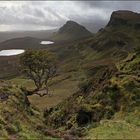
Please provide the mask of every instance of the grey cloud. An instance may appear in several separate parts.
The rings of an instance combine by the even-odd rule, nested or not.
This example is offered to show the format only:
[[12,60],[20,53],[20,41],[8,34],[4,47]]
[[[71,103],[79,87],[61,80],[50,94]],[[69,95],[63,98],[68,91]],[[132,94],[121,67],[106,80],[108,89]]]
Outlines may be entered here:
[[[43,26],[46,27],[59,27],[63,25],[66,21],[67,20],[74,20],[82,24],[92,31],[96,31],[102,27],[106,25],[109,20],[112,11],[117,10],[131,10],[136,12],[140,12],[140,3],[139,1],[135,2],[129,1],[51,1],[53,2],[47,1],[33,1],[17,2],[16,7],[12,1],[5,4],[4,5],[1,1],[0,4],[0,25],[9,25],[25,27],[30,26],[36,27],[38,28]],[[12,3],[11,7],[9,4]]]
[[44,10],[45,10],[49,13],[53,15],[55,18],[56,16],[57,22],[56,24],[56,22],[52,22],[51,24],[57,26],[55,25],[60,25],[61,24],[65,21],[67,21],[62,17],[57,13],[57,12],[52,10],[51,8],[47,7],[45,7]]
[[[93,14],[95,9],[102,10],[105,14],[107,18],[105,19],[104,20],[102,16],[94,15],[90,15],[85,19],[87,20],[83,20],[83,22],[81,21],[83,24],[91,30],[94,31],[96,31],[101,28],[105,26],[108,22],[112,12],[118,10],[128,10],[136,12],[140,12],[140,2],[138,1],[76,1],[78,2],[74,2],[76,3],[82,7],[82,8],[87,9],[91,9],[92,12],[93,10]],[[82,18],[80,19],[82,20]]]
[[139,5],[140,7],[140,2],[138,1],[82,1],[80,2],[79,0],[78,4],[79,2],[82,6],[90,8],[96,8],[109,9],[113,10],[118,9],[122,9],[126,10],[124,9],[130,10],[128,9],[132,10],[136,9],[138,10]]
[[36,8],[35,13],[36,15],[40,17],[45,17],[45,15],[41,10],[37,9]]

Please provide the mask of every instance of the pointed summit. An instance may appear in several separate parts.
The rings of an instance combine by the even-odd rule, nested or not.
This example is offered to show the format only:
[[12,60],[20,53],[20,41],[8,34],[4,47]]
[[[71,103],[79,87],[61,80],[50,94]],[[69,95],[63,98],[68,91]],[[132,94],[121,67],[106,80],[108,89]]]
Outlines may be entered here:
[[75,22],[70,20],[71,21],[67,21],[66,24],[65,24],[61,27],[53,38],[55,39],[53,40],[74,40],[88,37],[92,36],[92,33],[89,31],[83,26]]

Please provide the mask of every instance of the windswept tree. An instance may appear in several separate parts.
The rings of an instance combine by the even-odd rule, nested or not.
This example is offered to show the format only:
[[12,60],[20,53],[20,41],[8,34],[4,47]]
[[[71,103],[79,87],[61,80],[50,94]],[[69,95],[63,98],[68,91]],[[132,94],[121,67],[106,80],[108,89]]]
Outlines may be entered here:
[[[56,56],[51,52],[44,50],[28,50],[20,57],[20,61],[22,72],[25,72],[23,73],[27,75],[26,76],[32,80],[33,80],[34,84],[35,84],[36,88],[33,93],[33,94],[35,93],[41,96],[48,94],[49,90],[48,89],[48,82],[51,78],[55,76],[56,72]],[[45,87],[46,91],[46,93],[42,95],[38,91],[42,89],[42,87]]]

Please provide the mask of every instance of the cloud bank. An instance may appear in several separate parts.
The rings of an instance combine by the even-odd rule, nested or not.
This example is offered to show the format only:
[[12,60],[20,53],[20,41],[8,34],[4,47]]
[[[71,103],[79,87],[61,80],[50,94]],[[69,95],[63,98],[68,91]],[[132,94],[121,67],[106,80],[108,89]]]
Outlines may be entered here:
[[64,24],[67,20],[73,20],[82,24],[88,28],[90,30],[94,32],[106,25],[109,19],[112,12],[112,11],[119,10],[131,10],[136,12],[140,12],[140,2],[138,1],[1,1],[0,4],[0,31],[22,30],[43,30],[54,29],[58,28]]

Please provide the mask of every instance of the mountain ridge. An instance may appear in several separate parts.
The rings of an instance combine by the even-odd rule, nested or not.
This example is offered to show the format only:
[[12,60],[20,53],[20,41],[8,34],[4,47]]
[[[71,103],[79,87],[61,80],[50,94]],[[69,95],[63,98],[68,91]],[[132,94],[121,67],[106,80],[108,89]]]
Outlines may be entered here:
[[110,20],[107,25],[108,26],[117,26],[121,25],[119,26],[123,25],[126,25],[131,26],[135,28],[138,26],[139,28],[140,26],[140,14],[138,13],[126,10],[120,10],[118,11],[114,11],[111,16]]

